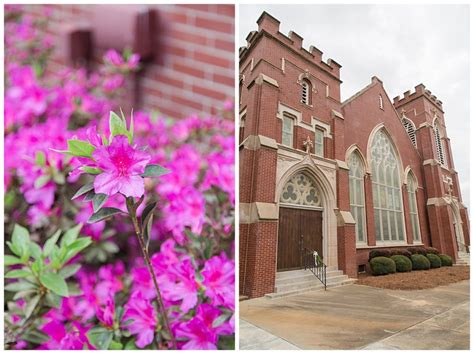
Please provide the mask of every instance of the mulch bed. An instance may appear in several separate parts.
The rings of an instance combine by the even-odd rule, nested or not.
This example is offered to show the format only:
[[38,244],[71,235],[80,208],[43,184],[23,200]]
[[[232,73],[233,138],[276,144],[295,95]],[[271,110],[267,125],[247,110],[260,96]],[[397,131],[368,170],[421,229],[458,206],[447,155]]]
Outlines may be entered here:
[[388,289],[399,290],[418,290],[432,288],[457,282],[464,280],[468,280],[470,276],[469,266],[454,266],[452,267],[444,267],[422,271],[415,271],[404,273],[397,273],[384,276],[374,276],[367,274],[359,274],[356,284]]

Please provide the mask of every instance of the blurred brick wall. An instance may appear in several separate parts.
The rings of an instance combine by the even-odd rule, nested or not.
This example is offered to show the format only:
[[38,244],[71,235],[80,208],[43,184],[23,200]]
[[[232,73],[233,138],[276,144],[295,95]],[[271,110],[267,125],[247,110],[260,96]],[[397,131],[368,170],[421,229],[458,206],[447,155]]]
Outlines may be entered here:
[[[164,60],[161,65],[156,63],[147,64],[139,84],[141,109],[156,110],[170,117],[180,118],[193,113],[206,114],[214,114],[222,108],[224,100],[234,100],[234,61],[234,5],[207,5],[195,4],[197,5],[126,5],[135,11],[139,7],[150,7],[158,10],[161,26],[156,33],[164,39],[160,52]],[[93,5],[47,5],[51,11],[48,31],[53,37],[58,49],[52,59],[49,68],[54,71],[61,69],[65,64],[64,55],[61,51],[62,36],[66,28],[77,25],[88,25],[95,10]],[[45,5],[25,5],[25,11],[34,16],[45,16]],[[94,55],[98,57],[101,53],[95,49]],[[125,5],[107,5],[112,7]]]

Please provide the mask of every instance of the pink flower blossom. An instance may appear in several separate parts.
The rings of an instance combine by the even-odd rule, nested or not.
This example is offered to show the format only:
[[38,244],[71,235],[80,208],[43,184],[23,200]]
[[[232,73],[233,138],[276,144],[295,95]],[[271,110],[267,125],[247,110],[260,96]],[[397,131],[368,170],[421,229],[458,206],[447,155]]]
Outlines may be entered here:
[[143,178],[139,175],[144,172],[146,166],[152,157],[146,152],[138,149],[134,146],[130,145],[126,136],[119,135],[115,137],[109,146],[100,146],[94,151],[93,156],[98,165],[104,172],[96,177],[94,183],[94,189],[96,193],[101,193],[109,195],[120,193],[128,197],[141,197],[144,193],[144,183]]
[[149,300],[145,299],[140,292],[134,292],[125,306],[125,312],[123,317],[123,321],[132,320],[132,323],[123,326],[128,329],[131,334],[137,335],[137,340],[135,344],[140,348],[144,348],[152,342],[154,338],[154,333],[158,324],[156,311]]
[[235,305],[234,290],[235,279],[234,275],[235,269],[235,263],[233,260],[229,260],[223,252],[220,256],[214,256],[206,262],[203,270],[201,273],[203,277],[203,284],[206,288],[205,293],[211,300],[215,306],[224,306],[233,309]]
[[95,349],[88,341],[86,334],[90,326],[85,327],[76,321],[72,322],[68,330],[62,322],[52,320],[42,326],[41,330],[52,338],[47,342],[41,345],[38,349],[70,350],[81,350],[85,347],[89,349]]

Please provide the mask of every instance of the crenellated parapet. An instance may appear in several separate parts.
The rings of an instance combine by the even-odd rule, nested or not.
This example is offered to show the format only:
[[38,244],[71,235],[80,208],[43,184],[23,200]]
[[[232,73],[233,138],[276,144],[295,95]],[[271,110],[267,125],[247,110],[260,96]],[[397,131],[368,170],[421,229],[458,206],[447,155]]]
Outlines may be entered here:
[[259,36],[265,33],[279,40],[283,43],[290,47],[306,59],[312,62],[321,68],[330,73],[339,79],[341,65],[334,60],[329,58],[327,61],[323,61],[323,52],[311,44],[308,50],[303,47],[303,37],[291,30],[288,35],[286,35],[280,32],[280,21],[275,18],[266,12],[263,12],[257,21],[258,27],[258,31],[252,31],[246,38],[248,46],[239,48],[239,55],[241,59],[247,53],[249,49]]
[[395,108],[401,107],[409,102],[422,96],[426,97],[430,102],[442,111],[443,111],[442,102],[436,96],[432,94],[430,90],[427,90],[425,86],[421,83],[415,86],[415,92],[412,93],[410,90],[403,92],[403,98],[400,98],[400,96],[396,96],[393,100],[393,105],[394,103]]

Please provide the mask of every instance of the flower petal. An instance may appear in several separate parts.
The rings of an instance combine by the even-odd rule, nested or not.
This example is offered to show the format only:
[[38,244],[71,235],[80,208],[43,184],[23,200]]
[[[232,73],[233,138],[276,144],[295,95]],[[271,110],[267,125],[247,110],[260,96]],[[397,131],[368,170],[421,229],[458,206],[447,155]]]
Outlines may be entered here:
[[121,185],[120,179],[114,174],[105,172],[97,176],[94,181],[94,190],[96,194],[102,193],[110,196],[115,194],[120,191]]
[[142,177],[138,176],[124,176],[117,179],[120,186],[118,191],[128,197],[141,197],[144,193],[144,181]]

